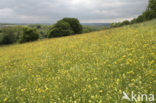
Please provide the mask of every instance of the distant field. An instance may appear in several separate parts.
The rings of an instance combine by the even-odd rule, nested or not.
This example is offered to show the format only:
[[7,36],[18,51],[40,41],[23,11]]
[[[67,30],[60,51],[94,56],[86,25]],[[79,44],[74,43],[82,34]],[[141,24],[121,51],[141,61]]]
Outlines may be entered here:
[[125,100],[121,101],[122,96],[123,96],[122,92],[124,91],[129,94],[133,91],[137,94],[138,92],[146,94],[153,94],[156,90],[156,20],[151,21],[143,23],[129,26],[101,31],[66,37],[51,39],[47,39],[35,42],[20,44],[4,46],[0,46],[0,102],[15,103],[56,103],[54,102],[61,103],[132,103]]

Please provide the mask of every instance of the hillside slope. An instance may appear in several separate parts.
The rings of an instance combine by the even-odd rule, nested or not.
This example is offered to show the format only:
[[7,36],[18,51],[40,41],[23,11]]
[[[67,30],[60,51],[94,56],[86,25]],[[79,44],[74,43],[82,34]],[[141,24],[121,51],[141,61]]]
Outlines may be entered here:
[[156,72],[156,20],[145,22],[145,23],[128,26],[96,32],[80,35],[51,39],[29,43],[6,46],[0,47],[0,102],[20,103],[24,102],[35,103],[48,103],[49,101],[53,102],[66,103],[73,103],[74,101],[80,103],[86,103],[88,102],[95,103],[99,102],[104,103],[125,103],[129,102],[125,100],[121,101],[122,96],[123,96],[122,92],[124,91],[129,94],[133,91],[137,94],[138,92],[148,94],[154,94],[154,91],[156,91],[156,78],[155,80]]

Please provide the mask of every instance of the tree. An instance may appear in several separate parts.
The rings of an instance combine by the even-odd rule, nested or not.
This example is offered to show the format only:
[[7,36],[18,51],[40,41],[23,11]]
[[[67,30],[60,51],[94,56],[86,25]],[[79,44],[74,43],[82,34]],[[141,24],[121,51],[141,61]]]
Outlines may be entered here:
[[65,18],[62,20],[69,23],[71,27],[74,32],[74,34],[81,34],[83,30],[82,31],[82,26],[79,21],[78,19],[74,18]]
[[17,37],[16,39],[17,35],[14,28],[12,27],[5,27],[3,28],[2,29],[0,35],[0,40],[1,38],[0,43],[3,44],[11,44],[15,42],[16,42]]
[[156,18],[156,0],[149,0],[148,11],[150,11],[150,15],[151,14],[150,16],[153,18]]
[[21,43],[25,42],[34,41],[38,39],[39,39],[39,33],[37,33],[36,29],[32,29],[32,28],[25,27],[24,29],[23,27],[23,33],[20,37],[20,41]]
[[142,15],[138,16],[138,18],[136,20],[137,24],[138,23],[145,21],[144,15]]
[[135,18],[131,21],[132,25],[134,23],[138,23],[149,20],[156,18],[156,0],[149,0],[149,3],[147,8],[145,12],[141,15],[136,18]]
[[59,21],[54,25],[50,31],[49,35],[48,36],[49,38],[54,37],[68,36],[69,35],[78,34],[82,33],[82,26],[79,21],[78,19],[74,18],[65,18]]
[[122,22],[121,25],[129,25],[131,23],[127,20],[126,20]]
[[54,26],[55,27],[51,27],[53,28],[51,29],[49,35],[48,36],[49,38],[53,37],[57,37],[66,36],[73,34],[73,32],[70,26],[70,24],[62,20],[58,21]]
[[147,8],[145,12],[137,18],[137,22],[141,22],[153,19],[154,18],[156,18],[156,0],[149,0],[149,3]]
[[156,0],[149,0],[148,10],[149,9],[155,11],[156,11]]

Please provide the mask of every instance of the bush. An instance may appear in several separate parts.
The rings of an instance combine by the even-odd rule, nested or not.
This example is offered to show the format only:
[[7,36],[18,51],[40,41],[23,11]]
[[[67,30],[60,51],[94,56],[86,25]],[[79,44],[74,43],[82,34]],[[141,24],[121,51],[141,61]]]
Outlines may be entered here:
[[37,29],[33,29],[31,28],[25,27],[24,29],[23,27],[23,32],[21,36],[20,34],[20,38],[19,42],[22,43],[27,42],[34,41],[38,39],[39,39],[39,33],[35,30]]
[[83,31],[82,26],[79,21],[78,19],[74,18],[65,18],[62,20],[69,23],[71,27],[74,32],[74,34],[81,34]]

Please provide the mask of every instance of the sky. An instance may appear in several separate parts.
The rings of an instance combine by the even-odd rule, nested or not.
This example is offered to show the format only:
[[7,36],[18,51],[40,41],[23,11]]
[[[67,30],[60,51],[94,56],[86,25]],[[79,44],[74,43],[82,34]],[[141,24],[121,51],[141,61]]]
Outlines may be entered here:
[[56,21],[61,19],[65,17],[72,17],[77,18],[79,19],[81,23],[108,23],[121,21],[126,20],[130,20],[136,17],[141,14],[145,11],[148,4],[148,0],[0,0],[0,23],[55,23]]

